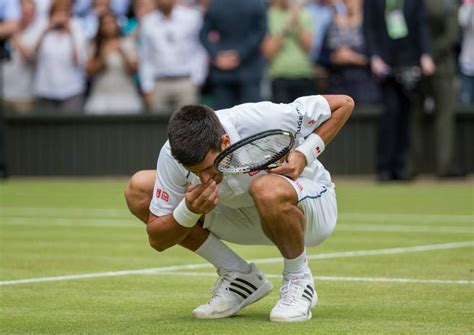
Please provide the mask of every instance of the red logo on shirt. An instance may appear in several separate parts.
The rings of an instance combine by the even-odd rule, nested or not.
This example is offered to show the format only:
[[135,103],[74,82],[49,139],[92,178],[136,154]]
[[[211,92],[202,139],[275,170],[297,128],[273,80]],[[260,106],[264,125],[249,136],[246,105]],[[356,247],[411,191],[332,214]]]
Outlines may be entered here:
[[161,199],[167,202],[168,202],[169,198],[169,194],[167,192],[163,191],[161,195]]
[[312,119],[307,123],[310,125],[312,125],[316,123],[316,120]]
[[315,148],[316,151],[319,155],[321,152],[321,150],[319,146]]
[[161,191],[162,193],[161,189],[156,189],[156,194],[155,194],[157,198],[160,198],[161,196]]

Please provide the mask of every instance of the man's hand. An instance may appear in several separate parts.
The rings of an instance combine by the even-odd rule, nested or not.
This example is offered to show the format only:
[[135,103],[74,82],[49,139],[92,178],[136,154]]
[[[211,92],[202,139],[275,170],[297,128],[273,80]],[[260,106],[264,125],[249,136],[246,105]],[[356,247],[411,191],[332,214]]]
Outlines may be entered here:
[[215,60],[215,65],[218,69],[226,71],[227,70],[232,70],[236,68],[240,65],[240,59],[238,53],[234,50],[226,50],[228,51],[223,51],[219,52]]
[[191,211],[195,213],[206,214],[216,207],[219,199],[219,189],[216,182],[212,179],[209,179],[206,183],[202,184],[194,185],[189,185],[185,195],[186,203],[187,208]]
[[301,152],[293,151],[288,155],[287,159],[281,166],[268,170],[269,173],[283,175],[291,179],[295,180],[300,176],[307,164],[305,156]]

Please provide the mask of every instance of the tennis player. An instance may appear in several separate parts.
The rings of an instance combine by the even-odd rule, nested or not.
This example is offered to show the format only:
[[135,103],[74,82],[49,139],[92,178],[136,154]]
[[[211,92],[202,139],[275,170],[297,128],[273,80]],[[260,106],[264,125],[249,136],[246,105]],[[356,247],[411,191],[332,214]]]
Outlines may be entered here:
[[[140,171],[133,176],[126,187],[125,196],[131,212],[146,223],[150,246],[160,252],[178,244],[192,251],[214,265],[219,277],[211,292],[212,296],[209,302],[192,310],[193,317],[202,319],[223,318],[236,314],[243,308],[269,294],[273,286],[256,266],[246,262],[221,241],[245,245],[271,245],[277,247],[283,258],[283,279],[279,300],[270,313],[270,320],[280,322],[306,321],[312,317],[311,309],[318,301],[312,274],[306,259],[306,246],[316,246],[325,240],[335,228],[337,216],[335,188],[329,173],[318,160],[326,145],[330,143],[348,119],[354,107],[353,99],[344,95],[316,96],[300,97],[290,104],[275,104],[270,102],[248,103],[217,111],[202,105],[186,105],[173,114],[168,125],[168,140],[160,150],[156,171]],[[214,169],[213,163],[220,151],[243,138],[271,129],[289,130],[295,135],[297,144],[283,165],[269,170],[237,175],[223,175]]]

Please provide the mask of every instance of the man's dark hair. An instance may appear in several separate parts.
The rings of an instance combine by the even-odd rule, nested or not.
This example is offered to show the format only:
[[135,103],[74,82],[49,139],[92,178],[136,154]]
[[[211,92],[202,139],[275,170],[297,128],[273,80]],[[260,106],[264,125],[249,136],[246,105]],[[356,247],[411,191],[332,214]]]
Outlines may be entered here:
[[175,112],[171,117],[168,126],[168,136],[173,157],[184,166],[192,166],[202,162],[210,150],[221,151],[221,137],[225,132],[215,112],[209,106],[197,105],[185,105]]

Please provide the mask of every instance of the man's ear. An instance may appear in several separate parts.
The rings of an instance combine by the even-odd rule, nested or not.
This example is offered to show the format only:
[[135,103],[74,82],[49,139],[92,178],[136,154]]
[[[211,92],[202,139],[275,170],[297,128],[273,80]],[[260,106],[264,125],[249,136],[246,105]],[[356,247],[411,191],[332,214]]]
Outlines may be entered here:
[[230,144],[230,139],[229,135],[225,133],[221,137],[221,149],[223,150],[228,147],[229,147],[231,143]]

